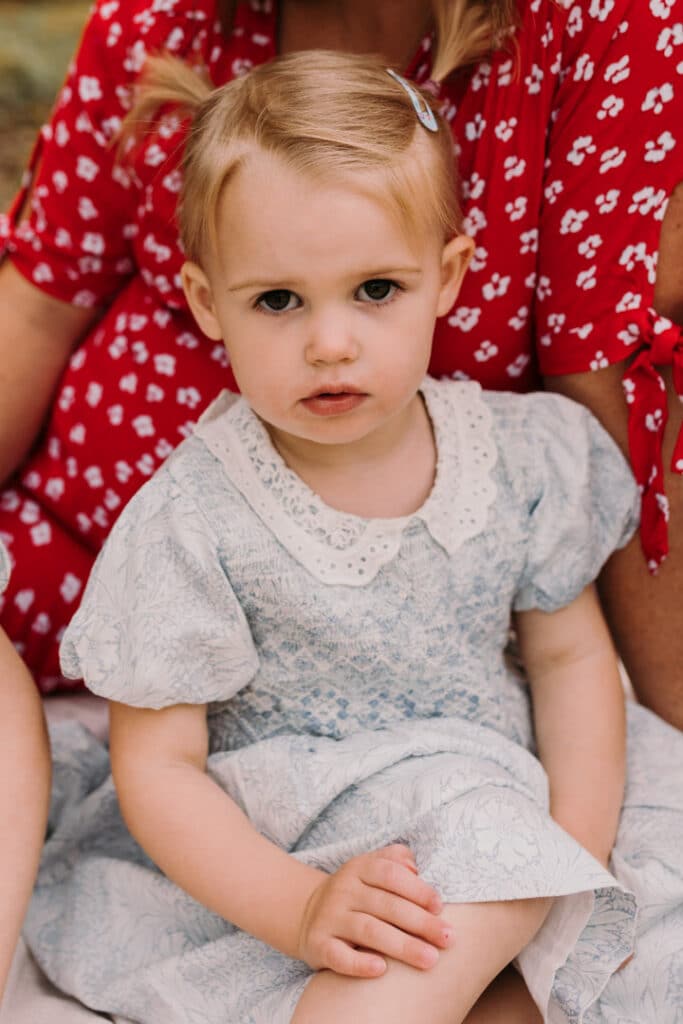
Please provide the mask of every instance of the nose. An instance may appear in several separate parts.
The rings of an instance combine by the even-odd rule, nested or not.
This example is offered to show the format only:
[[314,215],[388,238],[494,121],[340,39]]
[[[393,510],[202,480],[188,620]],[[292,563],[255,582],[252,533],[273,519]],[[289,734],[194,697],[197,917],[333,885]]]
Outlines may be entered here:
[[306,346],[306,358],[310,365],[331,365],[352,362],[358,358],[360,348],[358,340],[348,317],[338,310],[311,318]]

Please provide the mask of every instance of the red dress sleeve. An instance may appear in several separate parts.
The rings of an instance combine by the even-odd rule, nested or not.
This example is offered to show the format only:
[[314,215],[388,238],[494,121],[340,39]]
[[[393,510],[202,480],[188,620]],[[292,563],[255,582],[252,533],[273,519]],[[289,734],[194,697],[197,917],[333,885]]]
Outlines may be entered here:
[[[681,331],[651,311],[661,223],[672,188],[683,178],[683,144],[679,139],[682,109],[683,26],[675,21],[676,0],[582,0],[570,4],[560,56],[561,65],[548,144],[543,209],[539,239],[539,273],[536,299],[537,348],[541,371],[547,375],[590,371],[636,356],[623,381],[629,408],[629,434],[632,464],[643,495],[641,537],[650,568],[654,571],[667,552],[667,507],[664,492],[661,442],[666,421],[666,396],[657,365],[673,364],[677,392],[683,394],[683,347]],[[673,469],[683,473],[683,442],[679,439]]]

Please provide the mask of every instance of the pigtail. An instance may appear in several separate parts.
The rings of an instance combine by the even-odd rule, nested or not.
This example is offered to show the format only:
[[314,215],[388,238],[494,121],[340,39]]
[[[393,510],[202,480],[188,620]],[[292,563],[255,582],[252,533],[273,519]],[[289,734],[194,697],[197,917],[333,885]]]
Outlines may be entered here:
[[121,148],[128,149],[131,143],[135,143],[151,126],[162,107],[171,104],[183,115],[195,118],[199,110],[211,94],[212,87],[203,69],[191,66],[178,58],[170,55],[149,57],[134,89],[133,103],[122,124],[119,139]]
[[436,81],[442,81],[454,71],[476,63],[508,43],[511,35],[518,24],[517,0],[438,0],[432,0],[437,29],[437,45],[431,77]]

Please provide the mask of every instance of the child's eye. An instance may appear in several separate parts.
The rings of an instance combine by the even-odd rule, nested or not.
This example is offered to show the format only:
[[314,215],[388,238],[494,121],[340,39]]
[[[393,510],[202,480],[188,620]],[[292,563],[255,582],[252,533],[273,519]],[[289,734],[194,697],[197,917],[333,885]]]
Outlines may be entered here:
[[300,305],[300,301],[297,295],[288,289],[274,289],[259,296],[256,303],[257,307],[265,311],[273,313],[280,313],[294,309]]
[[385,302],[392,298],[399,289],[399,286],[393,281],[386,279],[372,279],[363,283],[358,290],[357,295],[361,301],[373,303],[380,303]]

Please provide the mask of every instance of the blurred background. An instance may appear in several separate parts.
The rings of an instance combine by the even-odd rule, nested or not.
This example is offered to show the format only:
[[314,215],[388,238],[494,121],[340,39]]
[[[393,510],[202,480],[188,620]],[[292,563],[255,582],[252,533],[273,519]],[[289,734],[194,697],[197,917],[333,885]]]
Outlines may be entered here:
[[0,0],[0,210],[5,209],[17,188],[37,131],[48,114],[65,74],[68,63],[76,45],[90,5],[84,0]]

